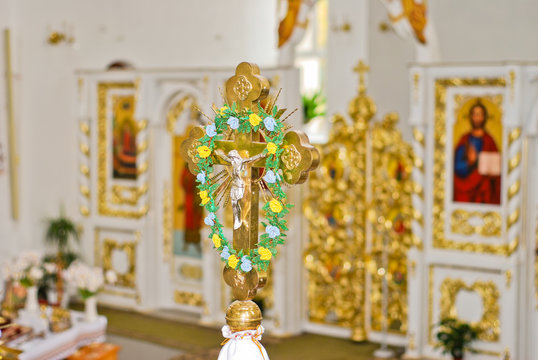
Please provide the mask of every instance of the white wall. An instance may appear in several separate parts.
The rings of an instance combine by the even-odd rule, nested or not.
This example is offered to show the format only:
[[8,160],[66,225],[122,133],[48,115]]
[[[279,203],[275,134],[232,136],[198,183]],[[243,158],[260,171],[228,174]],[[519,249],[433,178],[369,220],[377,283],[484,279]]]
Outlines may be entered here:
[[[58,215],[62,203],[68,216],[78,217],[77,157],[78,153],[76,112],[77,80],[75,76],[75,69],[103,69],[112,61],[120,59],[129,61],[139,68],[204,67],[231,67],[242,61],[253,61],[262,66],[274,65],[276,61],[276,1],[226,0],[161,0],[157,1],[135,0],[17,0],[0,0],[0,25],[4,27],[8,20],[7,4],[12,14],[9,20],[14,33],[14,49],[20,85],[16,92],[18,98],[16,120],[20,137],[19,150],[21,157],[21,221],[14,228],[9,220],[7,193],[7,175],[0,176],[0,262],[5,256],[4,248],[13,248],[15,239],[22,242],[20,247],[43,246],[45,218]],[[73,29],[77,48],[64,44],[52,46],[45,43],[49,30],[63,29],[65,24]],[[0,141],[4,142],[5,110],[0,116]],[[4,107],[3,78],[0,83],[0,106]]]

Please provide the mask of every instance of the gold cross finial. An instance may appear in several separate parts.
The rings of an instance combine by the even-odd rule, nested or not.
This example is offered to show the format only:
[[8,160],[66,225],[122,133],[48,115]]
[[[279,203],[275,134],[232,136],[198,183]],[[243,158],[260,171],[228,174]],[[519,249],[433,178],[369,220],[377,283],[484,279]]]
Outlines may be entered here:
[[357,66],[352,69],[359,74],[359,94],[363,96],[366,91],[366,88],[364,76],[366,72],[369,72],[370,68],[369,66],[365,64],[362,60],[360,60]]
[[260,75],[260,68],[255,64],[243,62],[237,66],[235,75],[229,78],[226,83],[226,98],[230,107],[235,101],[240,109],[252,109],[253,104],[260,100],[264,99],[269,93],[270,86],[268,80]]

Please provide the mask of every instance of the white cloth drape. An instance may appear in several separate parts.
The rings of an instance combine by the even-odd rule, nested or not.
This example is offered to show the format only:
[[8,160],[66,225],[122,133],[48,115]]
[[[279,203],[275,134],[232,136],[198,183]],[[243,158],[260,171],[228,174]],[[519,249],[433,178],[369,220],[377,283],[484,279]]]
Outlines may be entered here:
[[270,360],[265,349],[259,341],[262,337],[264,330],[263,326],[259,325],[256,330],[249,330],[237,332],[232,332],[228,325],[222,327],[222,334],[226,339],[222,344],[224,345],[219,354],[218,360]]

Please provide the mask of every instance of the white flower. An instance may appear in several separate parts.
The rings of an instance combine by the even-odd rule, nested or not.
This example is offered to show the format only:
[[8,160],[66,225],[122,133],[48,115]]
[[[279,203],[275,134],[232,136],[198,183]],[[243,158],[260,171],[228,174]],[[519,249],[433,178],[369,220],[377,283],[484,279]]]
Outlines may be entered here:
[[34,266],[30,269],[29,273],[29,277],[34,281],[37,281],[41,279],[42,278],[44,274],[42,269],[40,267]]
[[58,267],[57,269],[57,265],[55,263],[47,262],[43,264],[43,267],[48,274],[53,274],[57,273]]
[[108,270],[105,275],[106,281],[106,282],[110,284],[114,284],[117,280],[117,274],[112,270]]

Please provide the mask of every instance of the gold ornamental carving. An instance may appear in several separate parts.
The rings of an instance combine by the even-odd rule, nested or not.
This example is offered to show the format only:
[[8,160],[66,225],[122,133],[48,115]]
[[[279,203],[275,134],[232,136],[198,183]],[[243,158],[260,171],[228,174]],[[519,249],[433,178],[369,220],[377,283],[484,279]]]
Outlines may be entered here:
[[[455,241],[448,238],[445,233],[445,186],[446,174],[445,167],[446,161],[445,156],[446,134],[446,111],[447,89],[451,87],[464,87],[479,86],[505,88],[507,83],[504,77],[496,78],[444,78],[435,80],[435,108],[434,141],[433,188],[434,199],[433,208],[433,246],[439,248],[472,252],[493,254],[509,256],[517,249],[520,237],[516,236],[508,243],[502,244],[495,244]],[[490,224],[490,220],[496,223],[497,216],[493,217],[489,214],[481,214],[482,224]],[[471,231],[470,224],[460,222],[461,227],[454,232],[463,233]],[[519,160],[517,154],[509,163],[509,169],[519,166]],[[454,219],[454,214],[451,215],[451,221],[471,217],[471,214],[458,212],[458,219]],[[509,135],[509,141],[513,142],[519,138],[518,130]],[[496,233],[497,225],[488,228],[487,233]],[[473,226],[474,231],[485,231],[484,227]],[[507,186],[508,197],[510,190]],[[516,188],[511,191],[516,193]]]
[[[355,69],[359,74],[358,96],[349,103],[348,111],[351,122],[347,121],[342,115],[335,115],[332,120],[332,126],[327,143],[319,146],[322,156],[322,162],[319,170],[312,174],[309,186],[309,194],[304,204],[304,213],[309,222],[310,241],[305,250],[304,256],[305,266],[308,272],[308,285],[307,292],[309,321],[345,327],[352,329],[352,340],[364,341],[367,337],[365,311],[366,296],[377,296],[366,293],[366,274],[367,262],[366,251],[367,205],[369,200],[367,183],[375,179],[368,179],[368,168],[367,155],[369,151],[370,122],[376,111],[376,104],[366,93],[364,74],[369,68],[361,61]],[[392,130],[379,130],[377,139],[380,141],[389,140]],[[389,117],[385,126],[394,118]],[[401,295],[401,301],[406,297]]]
[[468,285],[461,279],[445,278],[440,287],[440,318],[458,318],[456,303],[456,297],[460,291],[475,292],[479,294],[482,300],[483,308],[483,312],[480,320],[470,324],[480,329],[478,337],[481,341],[493,342],[497,342],[500,336],[499,301],[500,294],[496,285],[493,281],[476,281],[472,284]]
[[[488,212],[468,211],[461,209],[453,211],[451,215],[451,229],[453,233],[468,235],[478,234],[487,237],[500,237],[502,228],[502,219],[500,214],[496,212]],[[473,218],[477,218],[481,220],[481,224],[477,225],[473,225],[468,221]]]
[[[103,253],[103,258],[102,262],[104,271],[113,270],[117,275],[117,280],[116,285],[129,288],[136,288],[136,249],[137,243],[136,241],[124,242],[119,242],[113,239],[104,239],[102,243]],[[114,268],[112,258],[114,251],[124,252],[127,260],[127,272],[120,272]]]
[[186,305],[198,307],[202,307],[205,303],[201,294],[175,290],[174,293],[174,302],[181,305]]
[[[414,242],[411,226],[412,221],[422,214],[417,215],[412,206],[412,196],[414,188],[411,178],[411,173],[413,165],[413,156],[411,146],[404,141],[397,127],[398,115],[394,113],[387,114],[383,121],[374,124],[371,133],[371,151],[372,156],[371,177],[369,181],[371,188],[371,199],[369,203],[368,218],[373,227],[372,238],[368,255],[371,283],[369,297],[371,305],[371,317],[370,321],[372,330],[381,331],[383,321],[386,317],[388,331],[399,334],[407,334],[407,314],[408,310],[407,297],[407,252]],[[388,303],[386,316],[382,310],[382,281],[385,276],[388,286]],[[386,264],[383,260],[382,252],[386,252]]]

